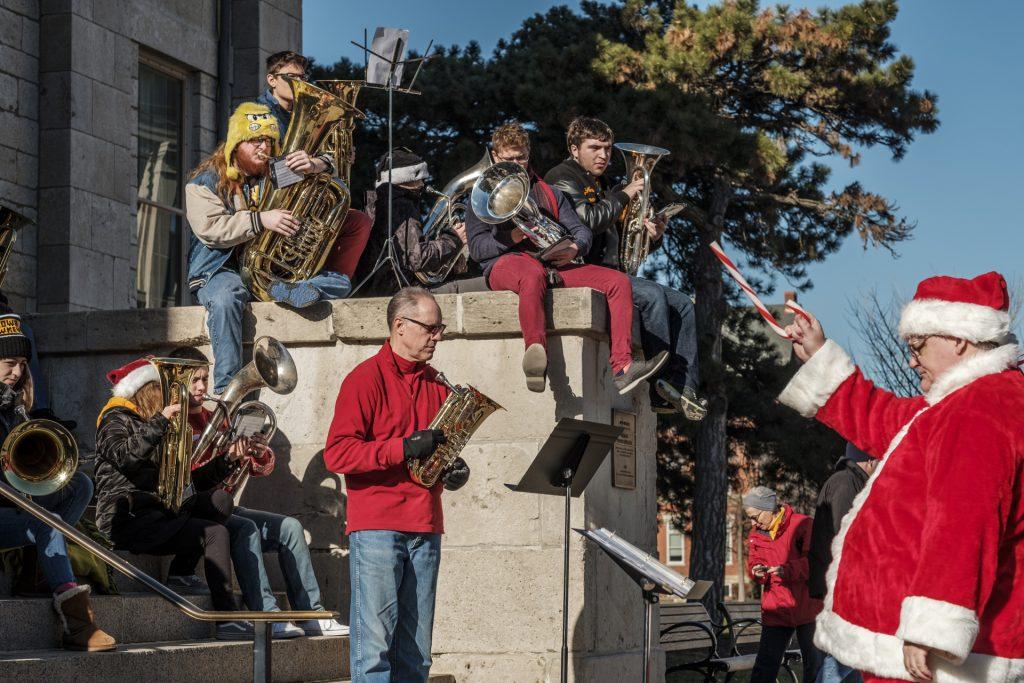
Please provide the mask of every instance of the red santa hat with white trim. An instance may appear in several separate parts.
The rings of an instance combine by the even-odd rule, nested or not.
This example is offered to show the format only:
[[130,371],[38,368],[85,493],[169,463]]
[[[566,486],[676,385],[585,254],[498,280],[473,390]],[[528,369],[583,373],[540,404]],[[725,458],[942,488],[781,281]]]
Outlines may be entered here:
[[160,381],[159,374],[155,366],[146,357],[132,361],[121,367],[107,372],[107,378],[113,386],[112,395],[122,398],[130,398],[142,388],[147,383]]
[[900,337],[942,335],[961,339],[975,343],[1008,341],[1010,324],[1009,307],[1009,298],[1006,281],[1002,275],[994,271],[969,279],[941,276],[926,278],[919,284],[913,300],[907,304],[902,313],[898,330]]

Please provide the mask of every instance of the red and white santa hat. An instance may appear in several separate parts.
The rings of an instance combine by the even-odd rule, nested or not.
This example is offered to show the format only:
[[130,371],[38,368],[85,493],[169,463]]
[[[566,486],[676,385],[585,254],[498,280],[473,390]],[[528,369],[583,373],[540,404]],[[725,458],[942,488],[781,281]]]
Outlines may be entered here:
[[146,357],[132,361],[121,367],[107,372],[107,378],[113,386],[112,395],[123,398],[130,398],[142,388],[147,383],[160,381],[159,374],[155,366]]
[[1010,324],[1008,291],[1005,279],[998,272],[991,272],[969,279],[941,276],[927,278],[919,284],[913,300],[907,304],[902,313],[898,330],[901,337],[936,335],[944,335],[976,343],[1001,341],[1008,337]]

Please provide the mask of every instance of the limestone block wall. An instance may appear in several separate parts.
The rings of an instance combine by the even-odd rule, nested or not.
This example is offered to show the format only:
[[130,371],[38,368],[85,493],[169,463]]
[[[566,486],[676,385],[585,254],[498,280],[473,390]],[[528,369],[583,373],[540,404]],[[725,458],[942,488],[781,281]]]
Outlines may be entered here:
[[[444,496],[446,527],[435,626],[435,673],[452,673],[458,681],[552,681],[558,679],[561,618],[562,538],[563,499],[510,492],[504,484],[517,482],[559,418],[570,417],[609,423],[613,409],[633,411],[637,417],[637,487],[631,491],[612,487],[609,458],[582,497],[572,500],[573,526],[606,526],[652,554],[656,544],[655,420],[642,389],[637,397],[620,397],[613,390],[608,367],[607,314],[603,295],[583,289],[554,291],[550,301],[550,389],[542,394],[528,392],[521,373],[522,340],[517,323],[517,298],[508,292],[440,296],[439,300],[448,330],[432,364],[454,382],[473,385],[505,407],[486,421],[463,453],[474,472],[467,487]],[[384,298],[323,303],[299,313],[270,304],[255,304],[247,320],[247,339],[268,333],[289,346],[299,369],[299,387],[289,396],[261,395],[278,413],[280,430],[274,444],[279,462],[272,476],[251,481],[241,503],[296,516],[306,525],[327,605],[348,611],[347,547],[341,534],[346,500],[342,478],[325,470],[321,453],[341,380],[355,365],[374,354],[386,335]],[[187,341],[208,349],[203,309],[196,307],[164,310],[105,311],[31,317],[57,413],[78,419],[82,450],[92,450],[95,416],[108,395],[104,372],[142,353],[160,353]],[[641,666],[642,605],[638,589],[600,550],[571,539],[570,645],[574,681],[614,681],[635,678]]]

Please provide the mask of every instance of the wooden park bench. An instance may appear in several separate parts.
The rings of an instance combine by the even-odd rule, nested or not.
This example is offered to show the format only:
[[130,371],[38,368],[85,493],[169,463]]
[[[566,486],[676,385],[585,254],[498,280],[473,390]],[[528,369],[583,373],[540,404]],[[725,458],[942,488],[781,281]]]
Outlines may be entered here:
[[[682,671],[693,671],[702,674],[705,681],[716,681],[719,674],[724,674],[724,681],[729,681],[739,672],[752,670],[756,657],[756,646],[760,638],[760,606],[756,603],[735,603],[728,608],[719,602],[718,609],[722,616],[722,624],[714,624],[701,602],[662,602],[660,606],[660,642],[666,653],[682,651],[695,651],[704,655],[699,660],[667,666],[666,674]],[[801,661],[800,650],[790,649],[785,652],[778,680],[793,683],[798,681],[792,667],[793,663]],[[742,654],[739,647],[749,650],[753,644],[754,653]]]

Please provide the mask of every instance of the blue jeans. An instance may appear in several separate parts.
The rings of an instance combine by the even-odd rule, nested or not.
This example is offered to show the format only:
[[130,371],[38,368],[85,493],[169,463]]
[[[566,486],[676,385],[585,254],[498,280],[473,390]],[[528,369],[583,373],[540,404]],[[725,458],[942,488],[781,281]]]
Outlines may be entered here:
[[[34,544],[37,549],[37,562],[51,589],[76,581],[67,554],[65,539],[63,535],[42,522],[14,507],[0,507],[0,548],[11,548]],[[81,518],[93,494],[93,485],[89,477],[77,471],[62,489],[52,494],[34,497],[34,502],[54,513],[71,526],[76,524]]]
[[350,649],[352,683],[426,682],[432,662],[431,647],[436,586],[440,561],[441,534],[399,532],[382,530],[355,531],[349,535],[351,600],[350,626],[352,637]]
[[262,552],[276,552],[285,582],[290,606],[296,610],[323,610],[319,588],[313,569],[302,526],[295,518],[237,506],[226,524],[231,540],[231,557],[245,604],[252,611],[280,611],[270,585],[263,560]]
[[[232,270],[223,269],[214,274],[196,293],[197,300],[207,309],[207,322],[214,361],[213,373],[214,393],[221,394],[230,380],[242,368],[242,337],[244,308],[252,299],[239,274]],[[350,294],[352,287],[348,276],[330,271],[323,271],[307,281],[319,290],[324,299],[342,299]]]
[[851,667],[842,664],[831,655],[826,654],[822,662],[816,681],[816,683],[853,683],[862,683],[862,677],[859,671]]
[[645,357],[649,359],[662,351],[669,351],[670,357],[661,376],[678,388],[687,387],[696,390],[699,380],[695,315],[693,304],[687,295],[651,280],[630,276],[634,305],[640,315],[642,345]]

